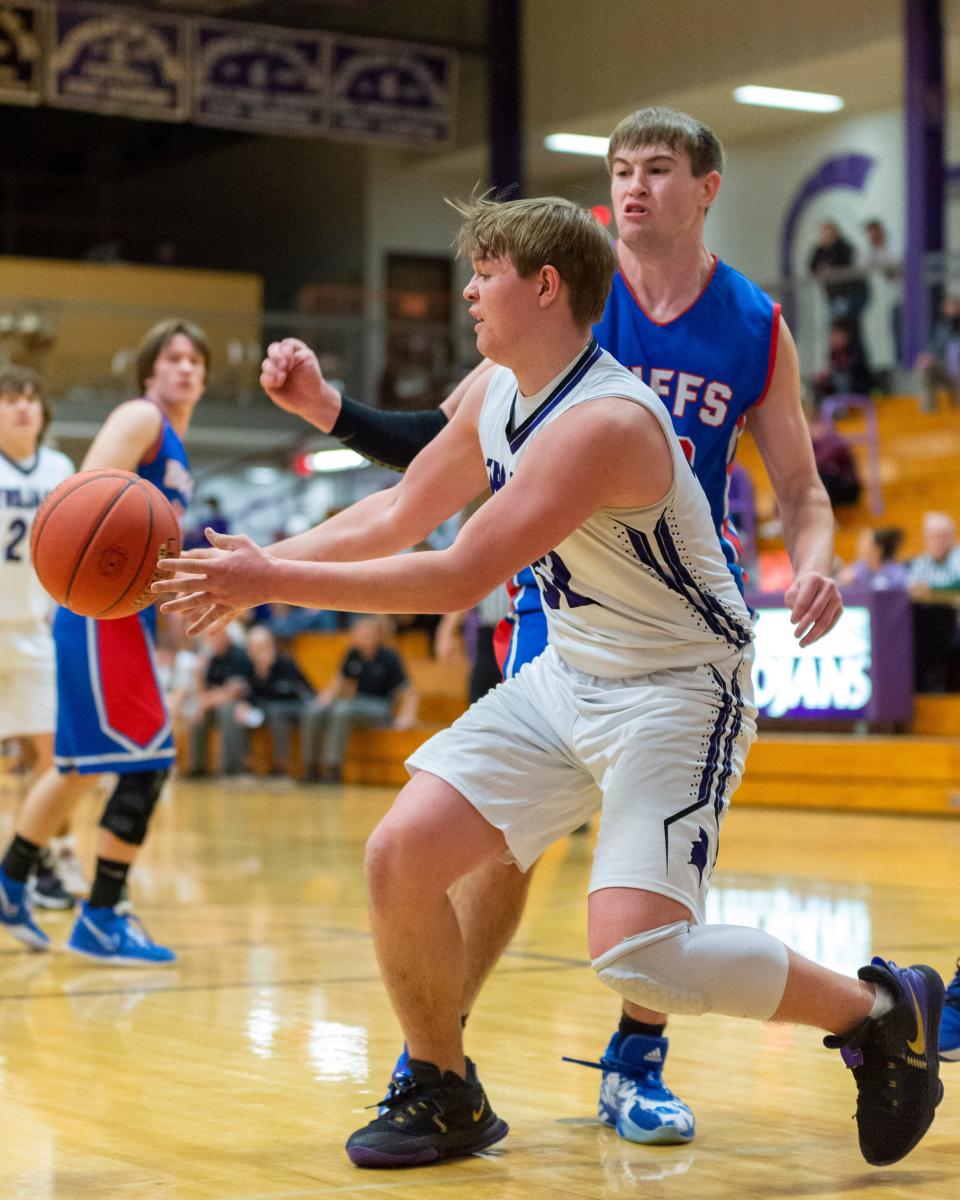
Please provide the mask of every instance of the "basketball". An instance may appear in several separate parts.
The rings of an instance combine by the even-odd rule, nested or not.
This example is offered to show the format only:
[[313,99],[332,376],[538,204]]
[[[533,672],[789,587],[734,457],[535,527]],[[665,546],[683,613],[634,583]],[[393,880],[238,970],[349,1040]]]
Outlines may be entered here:
[[179,521],[171,504],[157,487],[135,474],[121,469],[98,469],[78,473],[65,480],[48,495],[38,511],[31,533],[31,560],[42,585],[55,600],[78,615],[110,620],[128,616],[148,607],[157,598],[150,592],[158,558],[179,555],[181,544]]

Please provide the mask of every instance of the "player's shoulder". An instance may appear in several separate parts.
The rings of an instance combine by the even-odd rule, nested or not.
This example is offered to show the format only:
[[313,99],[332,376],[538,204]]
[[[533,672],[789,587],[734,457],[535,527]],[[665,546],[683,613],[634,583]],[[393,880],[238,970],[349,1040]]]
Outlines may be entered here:
[[719,258],[715,270],[714,281],[720,291],[725,290],[734,294],[739,302],[747,300],[768,312],[772,311],[777,304],[762,287],[742,272]]
[[107,422],[121,422],[127,425],[148,428],[154,428],[158,431],[163,427],[163,415],[159,407],[151,401],[141,397],[122,402],[108,415]]
[[38,452],[38,465],[48,474],[58,474],[65,479],[74,473],[76,468],[68,456],[58,450],[45,446],[40,446]]

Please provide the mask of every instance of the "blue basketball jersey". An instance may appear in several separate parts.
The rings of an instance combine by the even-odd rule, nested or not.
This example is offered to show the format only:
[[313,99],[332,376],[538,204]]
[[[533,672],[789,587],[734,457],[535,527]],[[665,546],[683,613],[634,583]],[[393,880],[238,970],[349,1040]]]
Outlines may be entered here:
[[[727,509],[729,473],[749,407],[763,402],[775,365],[781,308],[753,282],[718,259],[702,293],[687,310],[671,321],[658,324],[645,313],[621,272],[615,273],[612,290],[594,334],[600,346],[641,378],[664,402],[689,462],[706,494],[724,554],[742,592],[742,570],[738,563],[739,543]],[[507,678],[546,648],[546,626],[532,569],[526,568],[509,582],[512,612],[498,631],[503,672]]]
[[664,402],[689,461],[708,498],[713,519],[730,566],[742,587],[735,533],[728,519],[727,505],[729,472],[749,409],[766,397],[775,361],[781,307],[741,273],[718,260],[703,292],[688,309],[668,323],[658,324],[646,314],[621,273],[617,271],[604,313],[594,332],[600,345],[644,381]]
[[[58,609],[53,628],[57,665],[58,714],[55,743],[55,763],[61,771],[128,773],[169,767],[174,759],[172,729],[154,658],[156,611],[153,606],[128,617],[105,621],[79,616],[64,608]],[[193,486],[184,444],[164,414],[160,434],[137,467],[137,474],[157,486],[168,498],[182,520]]]
[[138,465],[136,473],[159,488],[171,503],[182,521],[194,487],[187,454],[182,440],[161,410],[162,426],[157,440]]

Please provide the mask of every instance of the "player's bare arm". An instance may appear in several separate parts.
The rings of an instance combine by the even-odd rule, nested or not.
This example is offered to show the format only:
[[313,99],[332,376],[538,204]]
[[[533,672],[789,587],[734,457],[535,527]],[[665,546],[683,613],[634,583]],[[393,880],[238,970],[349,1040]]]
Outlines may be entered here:
[[764,404],[750,411],[749,426],[765,465],[778,502],[786,547],[794,570],[794,581],[784,594],[800,644],[805,647],[824,635],[835,625],[842,611],[842,601],[836,583],[830,576],[833,561],[834,521],[831,505],[816,468],[811,441],[801,405],[797,351],[787,324],[781,317],[776,365]]
[[[365,407],[351,402],[325,379],[314,352],[299,339],[289,338],[270,345],[261,368],[261,384],[277,406],[296,414],[325,433],[332,433],[346,405],[365,412]],[[472,384],[492,370],[494,365],[484,359],[462,380],[440,406],[446,420],[452,419]],[[380,413],[372,410],[367,415],[402,431],[430,413]],[[359,433],[347,440],[362,453],[368,454],[371,450],[363,444],[362,437]],[[402,467],[408,462],[391,461],[386,465]]]
[[562,416],[540,434],[514,477],[469,520],[450,549],[347,564],[278,561],[245,538],[217,537],[216,543],[229,551],[215,560],[167,559],[166,571],[177,576],[156,586],[156,590],[188,593],[185,601],[169,601],[163,610],[200,612],[212,605],[243,607],[271,600],[312,607],[329,607],[358,612],[448,612],[472,606],[516,571],[546,554],[600,508],[639,508],[662,499],[672,486],[672,460],[658,420],[639,406],[619,399],[599,399]]
[[134,471],[159,436],[162,428],[162,417],[159,409],[153,402],[137,399],[123,403],[113,410],[91,444],[81,466],[81,470],[116,468]]

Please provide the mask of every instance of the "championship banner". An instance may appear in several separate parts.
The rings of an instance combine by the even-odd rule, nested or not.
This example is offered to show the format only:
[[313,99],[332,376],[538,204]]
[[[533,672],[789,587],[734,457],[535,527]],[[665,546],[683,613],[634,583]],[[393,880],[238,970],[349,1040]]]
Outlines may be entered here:
[[192,120],[199,124],[272,133],[315,134],[324,131],[327,121],[327,96],[323,38],[304,31],[237,23],[204,21],[193,24],[193,87]]
[[456,55],[445,50],[400,42],[332,36],[330,50],[330,133],[354,140],[358,139],[413,143],[439,147],[450,144],[453,138],[456,91]]
[[180,19],[84,3],[65,3],[57,5],[52,25],[47,68],[47,95],[51,103],[59,106],[157,120],[181,121],[188,117],[187,25]]
[[42,89],[42,24],[44,15],[39,4],[27,2],[16,4],[0,3],[0,102],[34,105],[40,102]]

